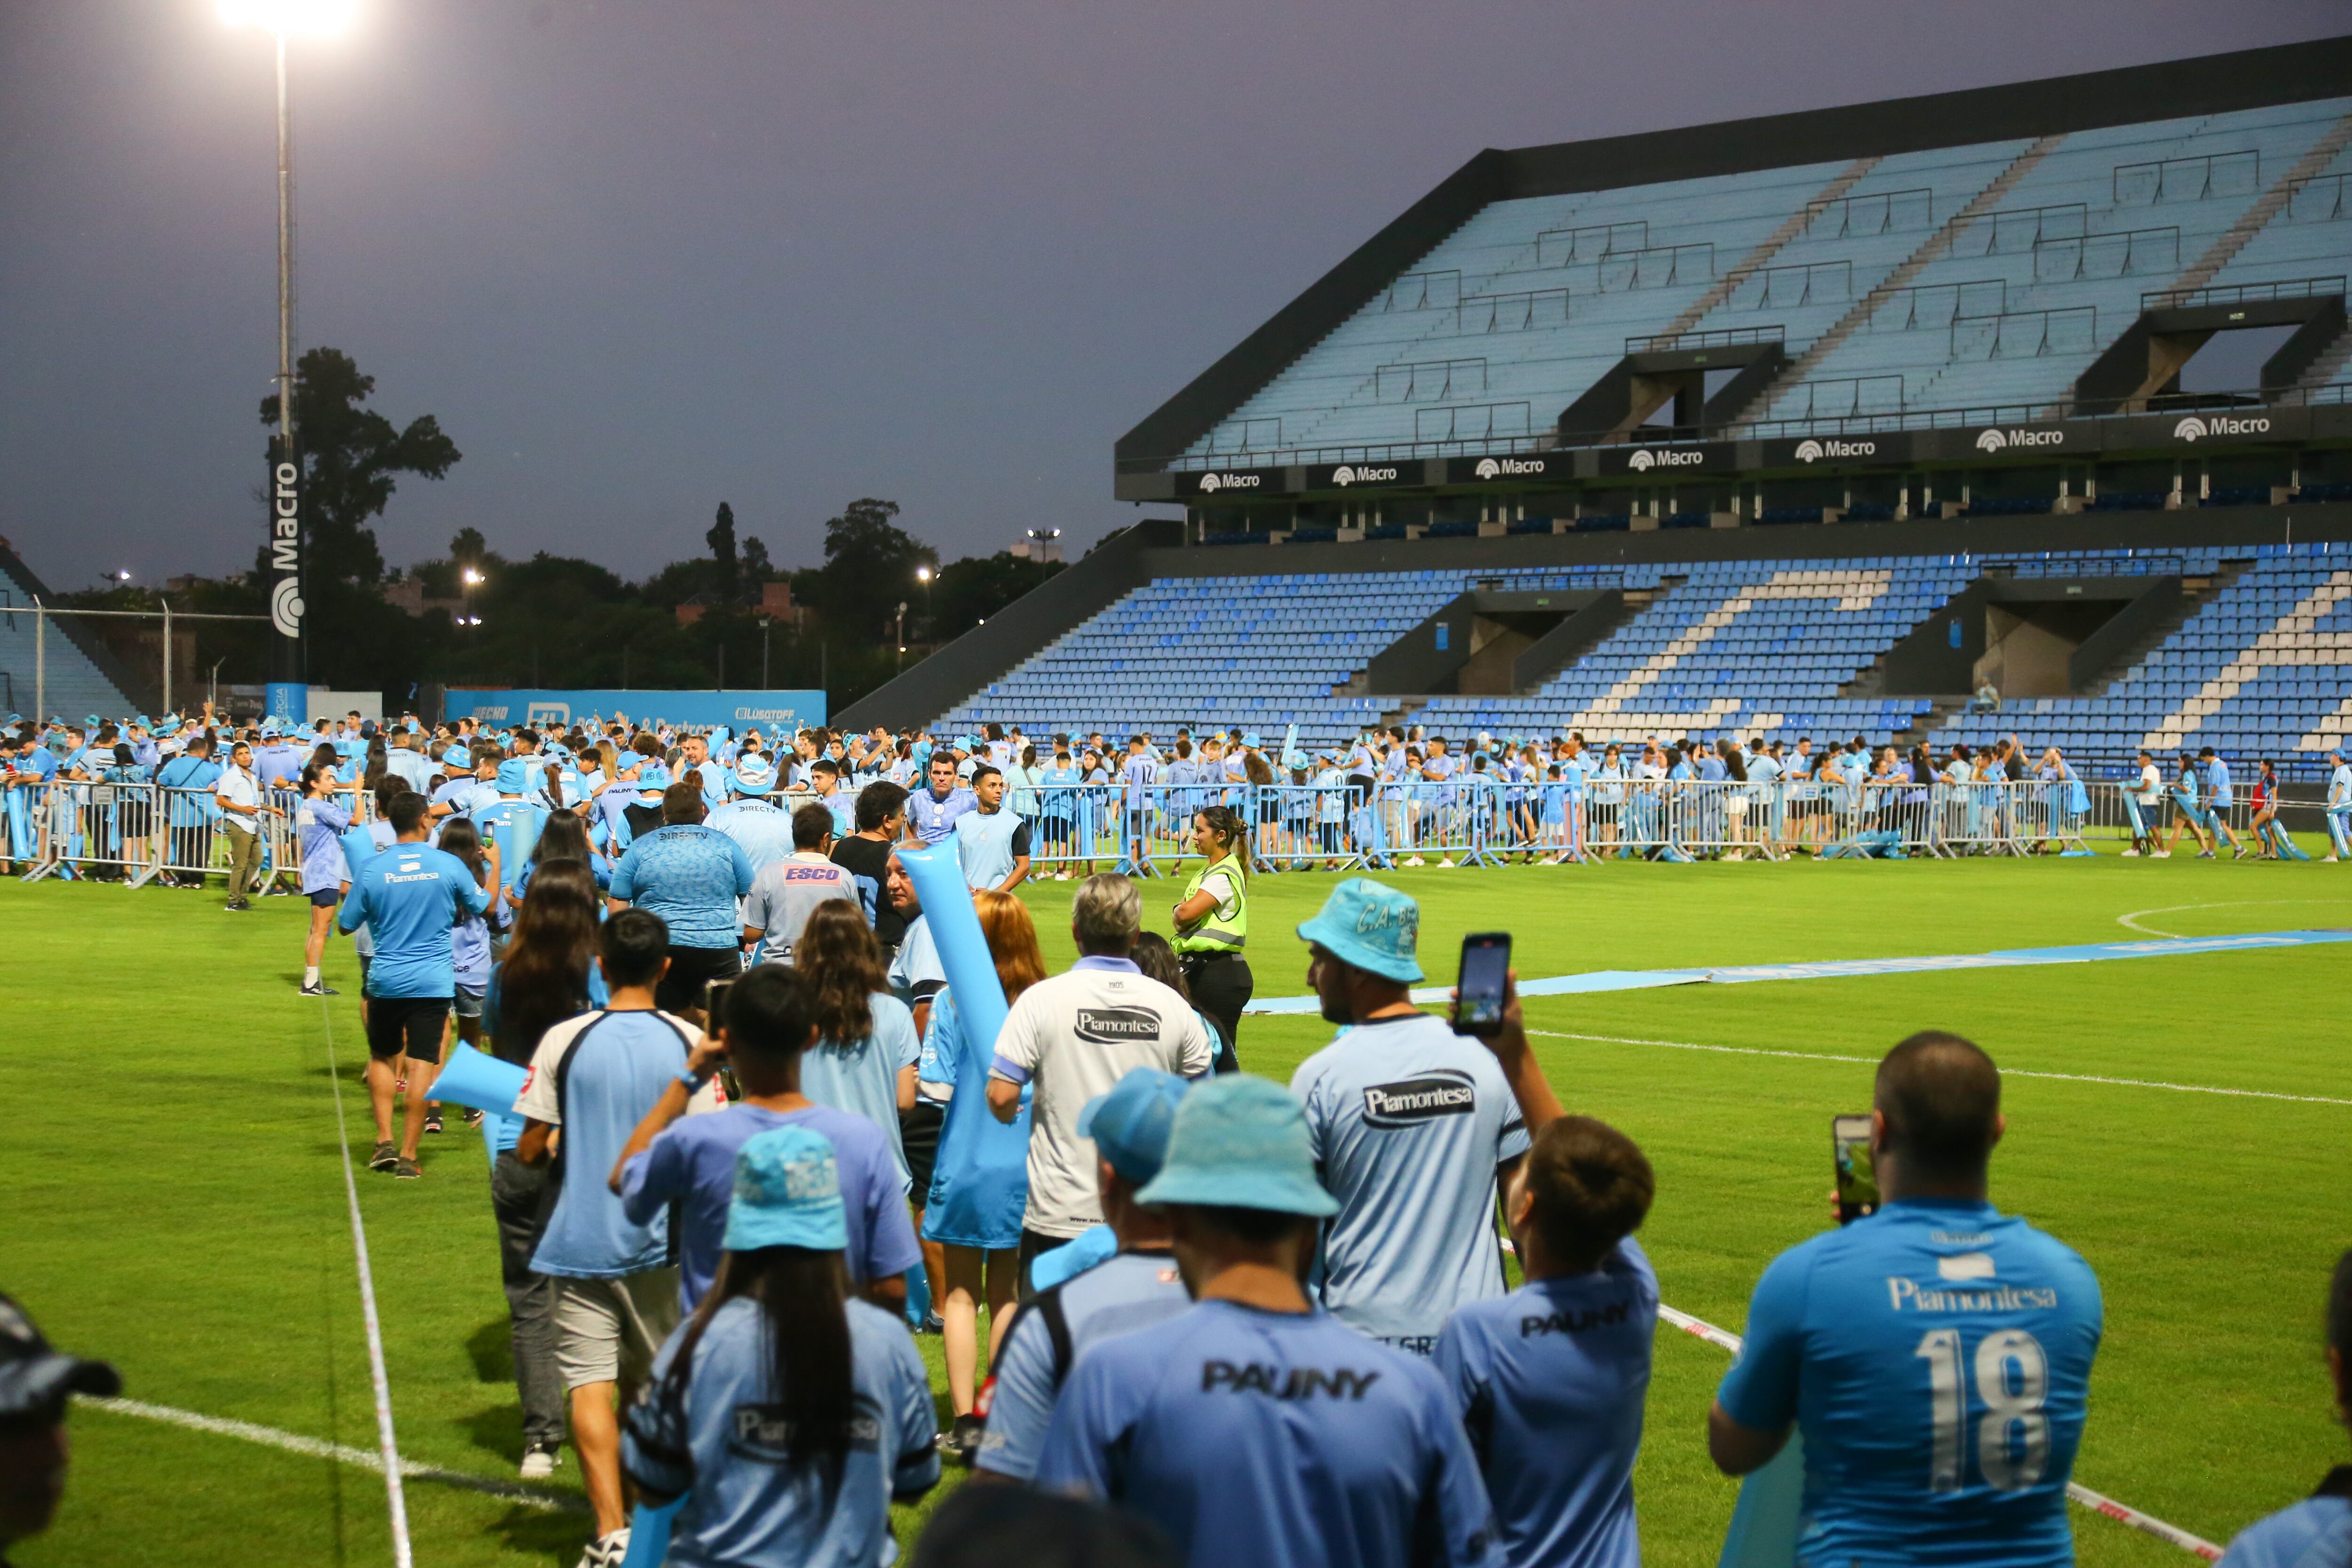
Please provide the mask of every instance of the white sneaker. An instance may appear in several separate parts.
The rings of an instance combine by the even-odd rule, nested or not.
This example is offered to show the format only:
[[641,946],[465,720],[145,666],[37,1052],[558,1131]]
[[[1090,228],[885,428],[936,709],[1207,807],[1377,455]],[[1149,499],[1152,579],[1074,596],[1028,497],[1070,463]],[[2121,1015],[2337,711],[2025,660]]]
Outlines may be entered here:
[[527,1480],[541,1480],[551,1478],[560,1462],[560,1449],[552,1445],[533,1444],[527,1447],[520,1464],[520,1477]]
[[2128,847],[2121,852],[2120,858],[2137,858],[2141,854],[2136,847]]
[[2168,858],[2171,857],[2171,851],[2166,849],[2151,851],[2148,858]]
[[585,1549],[576,1568],[619,1568],[626,1557],[630,1529],[625,1526],[591,1542]]

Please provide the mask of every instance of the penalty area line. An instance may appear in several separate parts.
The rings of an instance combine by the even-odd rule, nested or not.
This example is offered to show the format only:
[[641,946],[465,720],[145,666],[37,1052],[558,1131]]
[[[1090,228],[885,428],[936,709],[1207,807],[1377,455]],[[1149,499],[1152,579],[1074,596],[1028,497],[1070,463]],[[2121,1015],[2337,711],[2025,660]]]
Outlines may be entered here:
[[[131,1399],[76,1396],[75,1405],[119,1415],[154,1421],[381,1473],[386,1464],[382,1453],[237,1419],[222,1417]],[[398,1462],[403,1478],[467,1489],[545,1511],[587,1512],[585,1500],[567,1494],[546,1492],[518,1484],[403,1459]]]
[[[2273,1100],[2352,1107],[2352,1099],[2307,1095],[2095,1075],[2061,1073],[2003,1067],[2001,1076]],[[1681,1050],[1876,1066],[1880,1058],[1719,1045],[1528,1028],[1530,1037],[1654,1047]]]

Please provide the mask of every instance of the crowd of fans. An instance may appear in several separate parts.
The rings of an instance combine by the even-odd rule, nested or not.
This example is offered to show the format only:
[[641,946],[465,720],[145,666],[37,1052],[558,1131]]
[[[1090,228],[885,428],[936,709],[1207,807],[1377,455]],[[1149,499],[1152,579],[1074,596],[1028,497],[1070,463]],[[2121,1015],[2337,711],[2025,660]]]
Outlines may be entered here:
[[[1659,1286],[1635,1236],[1657,1193],[1650,1163],[1622,1131],[1565,1110],[1536,1064],[1513,996],[1492,1038],[1466,1037],[1417,1005],[1419,908],[1404,892],[1351,877],[1297,931],[1331,1041],[1280,1085],[1242,1070],[1238,1019],[1194,996],[1128,875],[1081,872],[1068,909],[1077,963],[1049,975],[1020,885],[1058,819],[1021,811],[1034,753],[994,760],[1017,737],[707,736],[633,728],[384,730],[353,721],[329,732],[232,738],[215,792],[241,867],[262,814],[287,813],[311,919],[302,989],[323,994],[322,948],[337,930],[359,942],[375,1171],[422,1179],[437,1075],[456,1038],[527,1070],[520,1094],[493,1128],[493,1205],[529,1479],[554,1474],[568,1436],[594,1518],[585,1568],[614,1568],[646,1510],[666,1511],[674,1564],[887,1562],[889,1506],[936,1486],[944,1458],[972,1466],[977,1497],[940,1514],[917,1561],[946,1562],[1019,1518],[1101,1532],[1107,1560],[1204,1564],[1636,1563],[1632,1473],[1643,1429]],[[1744,1352],[1705,1415],[1710,1453],[1727,1475],[1758,1470],[1802,1434],[1806,1562],[2072,1562],[2066,1496],[2103,1320],[2098,1283],[2081,1257],[1990,1201],[1988,1165],[2004,1128],[1995,1064],[1965,1038],[1927,1032],[1897,1044],[1878,1067],[1870,1142],[1880,1207],[1772,1261],[1755,1289]],[[940,951],[902,855],[952,842],[1007,1014],[992,1037],[972,1037]],[[1221,844],[1248,832],[1207,770],[1268,766],[1255,736],[1157,755],[1137,736],[1108,790],[1158,782],[1202,793],[1192,826]],[[55,1425],[65,1390],[104,1383],[9,1327],[0,1305],[0,1417]],[[2352,1541],[2343,1486],[2248,1533],[2238,1562],[2287,1562],[2315,1534]],[[1415,760],[1424,781],[1461,777],[1443,740],[1368,735],[1333,767],[1377,791]],[[1842,773],[1852,752],[1722,744],[1701,760],[1735,782]],[[1628,773],[1568,737],[1512,767],[1578,774],[1587,802]],[[916,1332],[940,1334],[953,1419],[940,1432]],[[214,766],[201,729],[157,773]],[[1112,811],[1167,810],[1165,794],[1113,795]],[[2345,1343],[2348,1274],[2339,1270],[2331,1334]],[[1692,767],[1678,747],[1655,746],[1637,767]],[[2022,765],[2010,747],[1967,769]]]

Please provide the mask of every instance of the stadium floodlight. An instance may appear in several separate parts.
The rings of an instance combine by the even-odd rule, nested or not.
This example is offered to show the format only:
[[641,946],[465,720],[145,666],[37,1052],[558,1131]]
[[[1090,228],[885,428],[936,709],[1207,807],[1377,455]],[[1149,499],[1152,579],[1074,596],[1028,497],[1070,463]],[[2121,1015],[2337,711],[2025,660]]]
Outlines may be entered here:
[[218,9],[222,21],[233,26],[253,26],[283,38],[298,36],[325,36],[339,32],[349,25],[357,10],[353,0],[220,0]]
[[478,570],[468,567],[463,571],[463,581],[468,586],[480,584],[486,580]]

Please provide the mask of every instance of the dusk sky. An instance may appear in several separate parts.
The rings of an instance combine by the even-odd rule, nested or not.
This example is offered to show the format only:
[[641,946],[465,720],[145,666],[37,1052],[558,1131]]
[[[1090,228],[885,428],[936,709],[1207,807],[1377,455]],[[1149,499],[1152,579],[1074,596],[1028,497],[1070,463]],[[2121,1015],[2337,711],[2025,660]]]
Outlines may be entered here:
[[[1060,526],[1080,546],[1139,514],[1110,498],[1112,440],[1475,152],[1923,93],[2323,37],[2345,28],[2339,3],[2110,0],[1927,5],[1358,0],[882,3],[820,8],[780,0],[362,0],[347,34],[295,46],[300,342],[342,347],[378,380],[375,405],[398,422],[431,411],[466,455],[446,482],[405,481],[378,531],[395,566],[436,554],[467,524],[505,554],[585,554],[633,577],[694,552],[719,500],[787,565],[820,562],[823,520],[862,494],[902,502],[902,523],[950,556],[1004,548],[1030,526]],[[126,568],[142,579],[243,569],[261,536],[259,404],[275,366],[273,121],[269,42],[222,26],[211,0],[5,0],[0,35],[0,531],[59,590]]]

